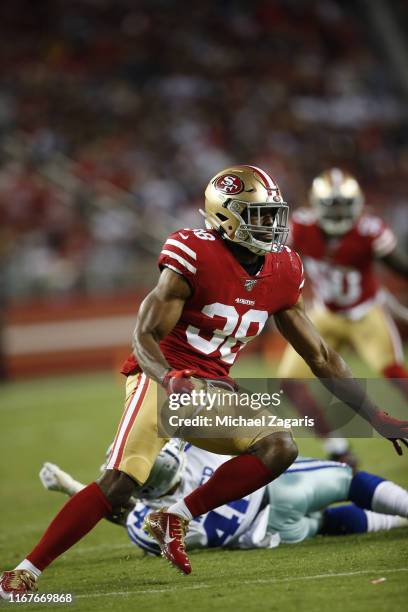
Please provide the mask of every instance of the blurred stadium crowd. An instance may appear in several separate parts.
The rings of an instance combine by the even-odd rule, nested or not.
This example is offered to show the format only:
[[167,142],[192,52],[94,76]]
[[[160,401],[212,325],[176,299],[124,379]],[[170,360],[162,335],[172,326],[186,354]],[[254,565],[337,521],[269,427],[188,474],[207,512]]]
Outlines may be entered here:
[[[44,0],[38,3],[18,0],[0,5],[2,29],[0,40],[0,253],[2,285],[12,301],[32,295],[98,291],[142,284],[158,243],[172,227],[198,224],[196,210],[201,203],[203,188],[213,173],[231,162],[249,162],[270,170],[279,182],[290,205],[303,205],[311,178],[323,169],[336,163],[357,174],[366,193],[368,202],[403,234],[406,223],[408,164],[408,115],[400,86],[377,40],[364,3],[347,0],[227,0],[195,3],[178,0]],[[404,2],[395,3],[405,20]]]

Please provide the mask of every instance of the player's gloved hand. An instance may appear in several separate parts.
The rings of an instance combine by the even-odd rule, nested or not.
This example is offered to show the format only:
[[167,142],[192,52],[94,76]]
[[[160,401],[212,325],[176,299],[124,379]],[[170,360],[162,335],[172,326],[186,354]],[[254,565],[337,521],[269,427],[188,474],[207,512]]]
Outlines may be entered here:
[[381,411],[376,413],[371,422],[372,425],[378,433],[391,441],[398,455],[403,455],[401,444],[401,442],[408,448],[408,421],[403,421],[390,416],[385,412]]
[[182,370],[169,370],[164,377],[162,384],[166,391],[168,395],[186,393],[190,394],[194,389],[194,385],[191,379],[196,373],[194,370],[188,369]]

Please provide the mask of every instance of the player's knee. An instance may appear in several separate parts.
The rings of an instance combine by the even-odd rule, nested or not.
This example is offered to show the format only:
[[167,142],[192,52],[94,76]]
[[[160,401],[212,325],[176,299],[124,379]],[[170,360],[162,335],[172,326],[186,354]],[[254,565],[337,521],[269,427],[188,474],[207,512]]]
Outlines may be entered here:
[[296,443],[293,438],[292,434],[284,432],[279,434],[272,434],[272,436],[276,438],[272,442],[271,448],[272,452],[276,454],[279,458],[281,462],[285,464],[285,469],[291,465],[296,459],[298,455],[298,448]]
[[136,486],[135,482],[125,473],[115,470],[106,470],[98,481],[98,484],[105,496],[111,505],[113,509],[119,508],[127,503]]
[[291,432],[279,432],[265,437],[254,445],[253,450],[271,472],[277,475],[289,467],[295,460],[298,454],[298,449]]

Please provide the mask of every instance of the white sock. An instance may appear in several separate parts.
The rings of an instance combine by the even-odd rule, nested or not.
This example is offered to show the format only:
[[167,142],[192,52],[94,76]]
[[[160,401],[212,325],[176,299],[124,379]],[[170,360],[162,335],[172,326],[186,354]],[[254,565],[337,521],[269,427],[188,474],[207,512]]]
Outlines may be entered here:
[[48,462],[45,462],[42,467],[39,474],[39,477],[43,485],[47,490],[61,492],[70,496],[74,495],[86,487],[85,485],[73,479],[71,475],[64,471],[56,465]]
[[193,516],[187,507],[183,499],[168,507],[167,512],[178,515],[185,519],[189,521],[193,518]]
[[364,510],[367,517],[367,532],[375,532],[383,530],[388,530],[401,527],[408,526],[408,520],[404,518],[397,516],[391,516],[386,514],[382,514],[370,511]]
[[37,579],[42,573],[42,571],[35,567],[28,559],[24,559],[15,569],[19,570],[23,569],[31,571],[35,576]]
[[326,454],[342,454],[346,453],[349,449],[349,444],[347,438],[335,438],[329,437],[324,440],[323,444]]
[[387,514],[396,515],[408,518],[408,492],[401,487],[390,481],[383,481],[375,489],[371,504],[371,509],[376,512]]
[[82,483],[73,479],[67,484],[67,488],[65,492],[71,497],[73,496],[85,488],[87,486]]

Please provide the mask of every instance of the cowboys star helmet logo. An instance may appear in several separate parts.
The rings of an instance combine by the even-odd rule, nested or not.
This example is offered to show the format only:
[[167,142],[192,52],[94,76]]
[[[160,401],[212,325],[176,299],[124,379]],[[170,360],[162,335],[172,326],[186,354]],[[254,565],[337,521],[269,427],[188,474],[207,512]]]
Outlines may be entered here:
[[253,287],[255,286],[258,281],[257,279],[246,279],[244,283],[244,287],[248,293],[249,292],[252,291]]

